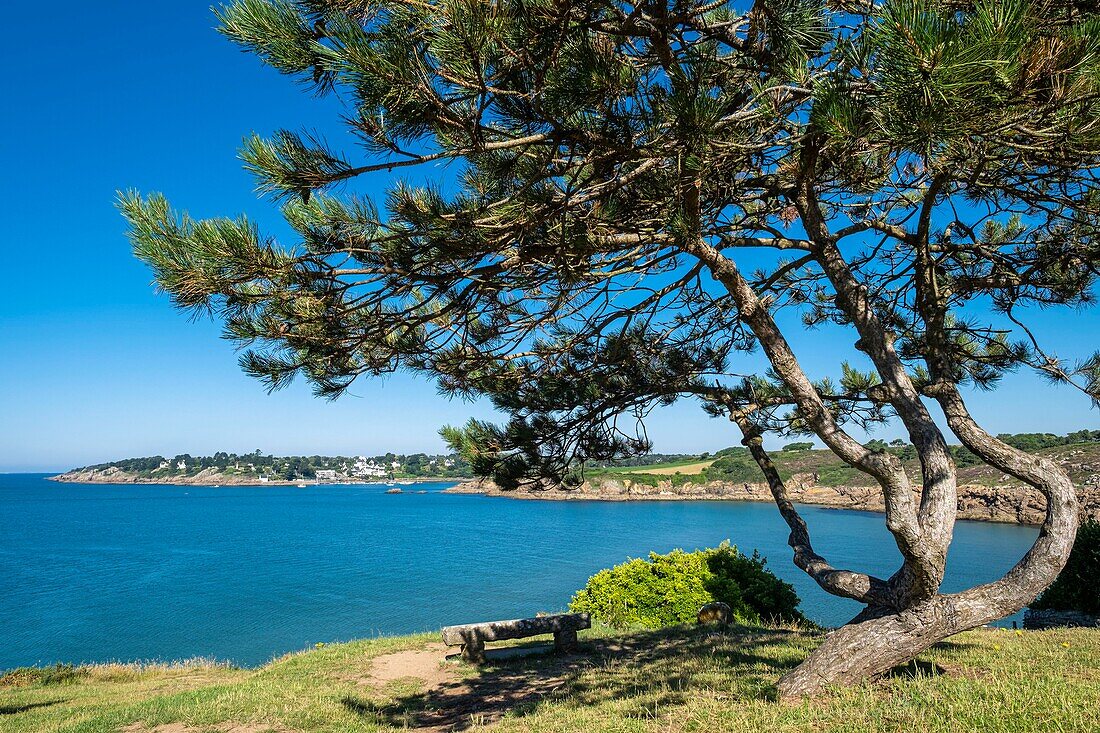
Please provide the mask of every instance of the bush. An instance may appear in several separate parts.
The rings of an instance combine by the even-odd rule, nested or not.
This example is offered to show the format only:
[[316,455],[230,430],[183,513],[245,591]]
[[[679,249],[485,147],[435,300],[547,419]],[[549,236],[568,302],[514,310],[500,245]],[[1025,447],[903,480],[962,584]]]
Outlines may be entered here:
[[714,461],[714,463],[703,471],[709,480],[714,480],[744,483],[760,483],[766,480],[758,464],[747,452],[728,454]]
[[842,463],[821,466],[816,472],[818,485],[831,487],[844,486],[862,486],[871,484],[874,480],[858,469]]
[[678,472],[670,477],[672,485],[676,487],[684,486],[690,484],[701,485],[705,485],[708,480],[705,473],[691,474],[682,474]]
[[1054,583],[1031,604],[1031,609],[1044,610],[1073,611],[1100,616],[1100,530],[1100,521],[1088,520],[1080,526],[1072,551],[1065,567]]
[[593,618],[614,628],[642,627],[651,629],[694,622],[701,605],[720,600],[729,605],[736,619],[743,622],[758,622],[766,619],[802,621],[803,617],[797,609],[799,600],[793,588],[766,569],[766,561],[755,552],[750,558],[725,542],[717,548],[691,552],[675,550],[665,555],[650,552],[649,559],[633,559],[609,569],[602,570],[591,577],[584,588],[577,592],[570,603],[570,611],[590,613]]
[[963,446],[949,446],[949,450],[957,467],[962,468],[973,466],[982,465],[983,461],[976,455]]

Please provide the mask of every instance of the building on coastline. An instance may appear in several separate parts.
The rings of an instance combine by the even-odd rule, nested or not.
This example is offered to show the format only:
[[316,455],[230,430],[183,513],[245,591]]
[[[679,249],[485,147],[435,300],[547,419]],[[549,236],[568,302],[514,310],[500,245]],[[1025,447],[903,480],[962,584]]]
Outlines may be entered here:
[[369,459],[364,456],[360,456],[355,459],[355,462],[351,469],[352,475],[363,478],[378,478],[386,476],[389,472],[386,467],[377,463],[373,459]]

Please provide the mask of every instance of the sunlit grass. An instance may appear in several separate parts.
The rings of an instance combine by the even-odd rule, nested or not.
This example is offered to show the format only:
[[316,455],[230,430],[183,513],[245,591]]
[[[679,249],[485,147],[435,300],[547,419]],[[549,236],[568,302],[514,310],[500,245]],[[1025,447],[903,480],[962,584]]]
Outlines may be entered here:
[[693,475],[701,473],[714,463],[714,459],[702,460],[695,458],[684,459],[659,463],[633,466],[602,468],[589,468],[586,473],[591,476],[628,474],[671,475],[678,473],[685,475]]
[[499,662],[482,669],[441,661],[463,698],[455,711],[446,711],[450,693],[428,692],[421,680],[411,677],[370,684],[372,659],[395,651],[423,649],[439,639],[432,634],[334,644],[286,656],[253,671],[196,662],[167,666],[105,665],[38,674],[26,671],[0,679],[0,731],[74,731],[100,733],[157,729],[186,733],[204,731],[386,731],[414,727],[441,711],[453,725],[473,730],[562,732],[571,731],[836,731],[1033,732],[1100,731],[1100,630],[1068,630],[1016,633],[1005,630],[981,630],[960,635],[920,656],[918,662],[879,682],[840,689],[806,704],[788,705],[774,702],[773,682],[818,643],[818,635],[805,630],[740,627],[726,631],[690,628],[616,635],[600,628],[582,636],[582,653],[569,659],[541,656]]

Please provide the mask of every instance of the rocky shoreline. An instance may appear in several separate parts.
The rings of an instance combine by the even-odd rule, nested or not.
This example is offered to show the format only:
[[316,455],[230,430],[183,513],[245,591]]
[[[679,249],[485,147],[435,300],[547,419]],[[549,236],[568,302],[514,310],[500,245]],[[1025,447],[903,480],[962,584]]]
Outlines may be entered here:
[[[444,493],[489,495],[517,499],[557,501],[746,501],[773,503],[767,484],[723,482],[673,484],[671,480],[659,481],[656,486],[614,478],[603,478],[585,482],[576,488],[552,487],[503,491],[488,481],[466,481],[447,489]],[[1045,515],[1045,499],[1033,489],[1010,485],[992,486],[965,484],[959,486],[958,519],[1030,525],[1041,525]],[[114,467],[101,469],[80,469],[53,476],[49,480],[66,483],[207,486],[290,486],[313,482],[300,480],[261,480],[255,477],[227,475],[213,468],[188,476],[153,478],[138,476]],[[881,490],[871,486],[824,486],[817,483],[812,475],[797,474],[787,483],[791,498],[798,503],[841,509],[884,512]],[[1100,520],[1100,488],[1094,480],[1078,487],[1081,516]],[[399,480],[400,485],[455,480],[439,476]],[[380,483],[355,479],[342,479],[329,483],[352,484]]]
[[[696,501],[700,500],[774,502],[769,489],[765,483],[714,482],[674,486],[671,481],[661,481],[655,486],[614,479],[601,479],[587,482],[573,489],[557,487],[503,491],[488,481],[469,481],[445,490],[445,493],[490,495],[517,499],[567,501]],[[1041,525],[1045,515],[1045,499],[1034,489],[1008,486],[961,485],[959,489],[958,519],[1030,525]],[[884,512],[884,505],[881,490],[870,486],[820,486],[809,476],[796,475],[787,483],[791,499],[798,503],[841,509]],[[1087,486],[1078,488],[1082,518],[1089,517],[1100,520],[1100,488]]]

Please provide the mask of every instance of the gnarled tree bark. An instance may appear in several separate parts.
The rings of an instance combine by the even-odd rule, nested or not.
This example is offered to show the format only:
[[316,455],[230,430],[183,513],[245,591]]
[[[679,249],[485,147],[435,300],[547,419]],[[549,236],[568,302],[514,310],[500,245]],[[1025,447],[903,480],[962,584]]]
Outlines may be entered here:
[[[884,492],[887,526],[895,538],[904,561],[899,571],[887,580],[833,567],[813,550],[805,522],[796,511],[748,413],[744,408],[729,404],[730,416],[744,434],[744,442],[765,476],[780,512],[791,529],[790,541],[796,564],[828,592],[865,603],[867,607],[846,625],[828,634],[824,642],[777,685],[781,698],[813,695],[831,685],[855,683],[884,673],[953,634],[976,627],[1018,611],[1055,579],[1069,555],[1076,530],[1077,516],[1074,486],[1064,472],[1050,461],[1017,450],[986,433],[973,421],[954,383],[942,380],[921,394],[893,347],[891,332],[877,315],[866,293],[838,249],[836,240],[816,214],[817,206],[810,189],[796,198],[811,238],[810,252],[837,292],[836,306],[848,316],[860,337],[859,347],[869,356],[883,382],[880,398],[891,405],[909,432],[920,461],[922,481],[919,508],[913,504],[913,488],[899,460],[890,454],[869,452],[842,429],[833,418],[762,301],[732,262],[716,249],[701,241],[689,248],[726,287],[805,420],[826,445],[850,465],[876,478]],[[1047,499],[1047,517],[1035,545],[1015,567],[1000,580],[957,594],[940,594],[957,508],[957,476],[945,438],[921,398],[926,396],[935,397],[946,415],[949,427],[962,443],[986,462],[1040,490]],[[903,235],[917,248],[928,237],[923,215],[917,235]],[[932,321],[941,302],[929,297],[921,314]],[[937,372],[934,350],[929,358]],[[937,193],[929,192],[928,207]]]

